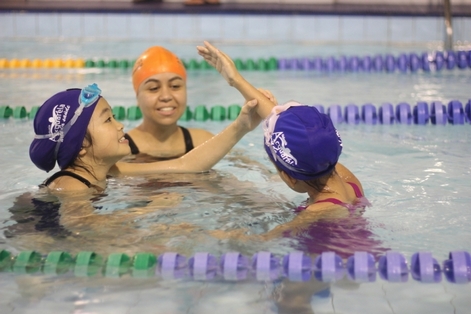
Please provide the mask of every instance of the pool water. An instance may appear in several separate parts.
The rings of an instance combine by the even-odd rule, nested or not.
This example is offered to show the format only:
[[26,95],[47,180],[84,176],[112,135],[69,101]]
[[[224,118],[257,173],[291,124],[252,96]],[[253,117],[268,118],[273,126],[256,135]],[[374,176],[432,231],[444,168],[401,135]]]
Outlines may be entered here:
[[[141,252],[152,252],[157,255],[173,250],[190,258],[195,252],[209,252],[217,256],[230,251],[237,251],[249,257],[259,251],[269,251],[280,257],[296,249],[315,255],[326,247],[345,257],[356,251],[370,248],[378,256],[389,250],[401,252],[408,260],[414,252],[430,251],[439,262],[448,258],[448,251],[471,250],[469,177],[471,173],[471,125],[336,125],[345,145],[340,161],[356,174],[373,206],[351,217],[330,218],[333,223],[327,229],[333,237],[325,246],[311,247],[317,241],[309,232],[262,241],[258,236],[294,219],[297,215],[292,211],[307,197],[289,190],[278,177],[262,148],[262,131],[260,127],[244,137],[229,154],[208,173],[110,178],[106,194],[92,199],[93,207],[74,208],[77,212],[97,215],[86,225],[71,219],[62,221],[63,229],[54,217],[43,224],[27,202],[32,196],[44,201],[36,186],[49,175],[33,167],[27,153],[33,135],[32,120],[1,120],[3,147],[0,163],[3,167],[3,179],[0,183],[0,247],[16,254],[21,251],[36,250],[44,254],[57,249],[75,253],[91,250],[106,256],[114,251],[131,255]],[[426,285],[411,280],[402,284],[378,280],[374,283],[358,284],[345,279],[329,284],[313,280],[303,283],[286,280],[272,283],[244,282],[202,282],[187,280],[163,280],[158,276],[145,279],[136,279],[127,274],[118,279],[100,275],[90,278],[75,278],[72,273],[53,277],[37,274],[23,276],[0,272],[2,303],[11,312],[53,311],[76,313],[124,313],[140,311],[146,313],[205,313],[212,310],[234,313],[298,313],[305,312],[364,313],[368,312],[395,313],[431,312],[442,313],[465,313],[469,305],[470,285],[458,285],[445,282]],[[246,78],[256,86],[272,91],[280,103],[293,99],[308,104],[339,105],[372,103],[377,107],[386,102],[392,103],[407,102],[413,106],[418,101],[468,101],[471,71],[458,69],[452,71],[407,73],[326,73],[298,71],[245,72]],[[61,89],[84,86],[96,81],[112,106],[135,106],[129,70],[95,69],[71,70],[23,70],[0,70],[0,105],[25,106],[28,110],[40,104],[49,96]],[[189,108],[202,104],[208,106],[242,104],[242,98],[214,71],[188,72]],[[294,53],[286,46],[254,46],[253,57],[288,57],[319,53],[326,55],[399,51],[400,47],[371,46],[361,50],[357,47],[301,47]],[[124,51],[105,48],[97,44],[82,50],[70,42],[66,51],[76,57],[125,57],[131,59],[149,44],[131,42]],[[214,133],[221,131],[229,122],[181,121],[182,126],[204,128]],[[340,239],[335,224],[348,232],[355,225],[365,229],[348,240]],[[192,46],[173,44],[169,47],[188,58],[197,58]],[[39,57],[63,57],[61,49],[44,50],[42,43],[36,43]],[[24,57],[34,58],[29,44],[14,42]],[[244,57],[242,47],[222,46],[232,57]],[[222,239],[213,236],[212,230],[234,232],[234,238]],[[136,126],[140,121],[124,121],[126,130]]]

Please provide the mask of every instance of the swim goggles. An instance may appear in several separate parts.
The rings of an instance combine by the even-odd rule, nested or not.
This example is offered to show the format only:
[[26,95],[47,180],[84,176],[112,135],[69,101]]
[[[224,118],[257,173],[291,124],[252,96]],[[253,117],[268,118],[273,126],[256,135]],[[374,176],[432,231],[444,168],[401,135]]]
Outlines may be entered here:
[[99,98],[101,94],[101,90],[96,83],[92,83],[94,84],[89,85],[81,90],[78,101],[79,105],[75,112],[73,118],[66,123],[62,129],[56,132],[43,135],[35,135],[35,139],[47,139],[59,137],[57,138],[54,156],[57,158],[57,155],[60,145],[71,128],[76,122],[83,111],[83,109],[88,107],[94,104]]

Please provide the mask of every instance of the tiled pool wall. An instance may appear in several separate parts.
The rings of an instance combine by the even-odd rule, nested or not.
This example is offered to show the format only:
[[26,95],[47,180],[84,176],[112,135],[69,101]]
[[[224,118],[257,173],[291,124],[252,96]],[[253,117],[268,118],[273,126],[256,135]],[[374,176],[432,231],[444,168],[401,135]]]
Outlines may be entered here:
[[[91,40],[160,40],[182,42],[199,42],[203,40],[252,43],[263,42],[284,43],[288,42],[299,43],[305,42],[366,43],[397,44],[421,44],[431,42],[444,42],[444,18],[439,16],[369,16],[276,14],[193,14],[171,13],[97,13],[83,12],[78,13],[58,12],[40,12],[0,11],[0,40],[58,39]],[[471,44],[471,17],[454,17],[453,22],[454,33],[453,38],[456,44]]]

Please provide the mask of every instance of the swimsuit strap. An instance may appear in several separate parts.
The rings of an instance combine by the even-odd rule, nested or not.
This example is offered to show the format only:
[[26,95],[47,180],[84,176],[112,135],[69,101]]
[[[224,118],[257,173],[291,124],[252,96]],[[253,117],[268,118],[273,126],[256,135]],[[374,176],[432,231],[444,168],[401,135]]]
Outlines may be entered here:
[[328,202],[338,205],[345,206],[345,205],[346,204],[341,201],[337,199],[333,198],[326,198],[328,199],[320,200],[315,202],[317,205],[317,203]]
[[135,155],[139,154],[139,150],[137,146],[130,136],[130,135],[126,133],[124,136],[128,141],[131,150],[131,154]]
[[[185,153],[191,151],[194,147],[192,140],[192,138],[190,132],[186,128],[179,126],[183,133],[185,145]],[[139,149],[135,143],[132,139],[129,134],[125,133],[124,137],[128,140],[131,151],[131,154],[136,155],[140,153]],[[170,157],[173,158],[175,157]]]
[[360,189],[355,183],[347,182],[353,189],[357,198],[359,198],[363,196],[363,195]]
[[41,186],[45,186],[46,187],[56,179],[63,176],[69,176],[74,178],[85,184],[89,189],[92,185],[88,180],[72,172],[68,171],[60,171],[56,173],[49,178],[44,181]]
[[185,128],[180,126],[181,129],[183,133],[185,145],[186,153],[187,153],[193,149],[194,147],[192,140],[192,138],[190,132]]

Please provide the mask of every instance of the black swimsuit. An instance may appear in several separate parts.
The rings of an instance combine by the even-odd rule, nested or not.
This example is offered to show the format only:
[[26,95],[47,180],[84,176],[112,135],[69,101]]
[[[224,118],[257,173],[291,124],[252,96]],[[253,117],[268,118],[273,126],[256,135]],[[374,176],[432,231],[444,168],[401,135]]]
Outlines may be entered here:
[[88,188],[92,187],[92,184],[86,179],[72,172],[68,171],[59,171],[44,181],[40,186],[41,187],[46,187],[50,184],[56,179],[63,176],[69,176],[74,178],[85,184]]
[[[186,128],[179,126],[181,129],[183,133],[185,145],[185,154],[192,150],[194,147],[191,136],[190,132]],[[129,145],[131,149],[131,154],[136,155],[140,153],[140,152],[137,146],[130,136],[127,132],[124,136],[129,142]],[[163,157],[159,157],[159,160],[173,159],[181,156],[172,156],[174,157],[169,157],[167,158]]]

